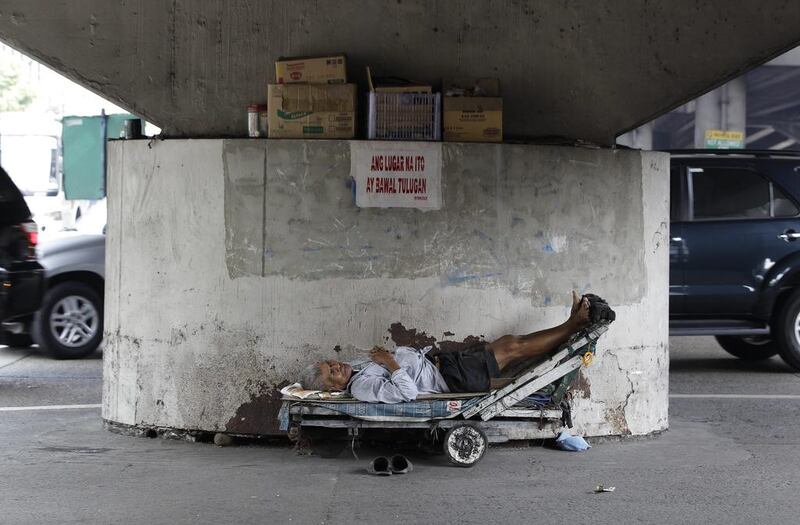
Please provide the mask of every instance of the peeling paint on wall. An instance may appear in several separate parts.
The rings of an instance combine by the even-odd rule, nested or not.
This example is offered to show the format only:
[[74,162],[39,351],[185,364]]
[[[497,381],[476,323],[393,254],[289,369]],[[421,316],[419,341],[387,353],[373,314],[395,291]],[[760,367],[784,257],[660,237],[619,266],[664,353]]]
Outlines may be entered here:
[[278,388],[266,392],[253,395],[251,400],[241,405],[236,411],[235,415],[229,419],[225,425],[224,430],[229,433],[240,434],[279,434],[279,423],[277,419],[277,415],[281,405],[281,395]]
[[[437,341],[436,337],[430,336],[426,333],[413,328],[407,328],[400,322],[392,323],[388,331],[391,335],[391,340],[398,346],[407,346],[419,349],[432,346],[431,355],[441,352],[446,352],[462,350],[476,345],[480,343],[485,342],[483,336],[468,335],[460,341],[446,340]],[[443,333],[445,337],[451,337],[455,335],[453,332],[447,331]]]
[[429,335],[424,332],[419,332],[415,329],[408,329],[399,322],[394,322],[388,330],[391,335],[391,340],[398,346],[406,346],[421,349],[426,347],[435,345],[436,341],[435,337]]

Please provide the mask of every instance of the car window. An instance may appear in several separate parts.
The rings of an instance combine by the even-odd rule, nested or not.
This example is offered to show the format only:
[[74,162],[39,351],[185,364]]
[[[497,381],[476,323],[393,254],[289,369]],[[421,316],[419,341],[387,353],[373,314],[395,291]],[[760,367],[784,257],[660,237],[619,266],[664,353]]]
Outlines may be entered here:
[[690,168],[692,189],[693,213],[694,219],[755,218],[770,218],[770,183],[758,174],[752,171],[744,169],[704,168]]
[[773,217],[792,217],[797,216],[800,212],[797,206],[780,188],[773,184]]

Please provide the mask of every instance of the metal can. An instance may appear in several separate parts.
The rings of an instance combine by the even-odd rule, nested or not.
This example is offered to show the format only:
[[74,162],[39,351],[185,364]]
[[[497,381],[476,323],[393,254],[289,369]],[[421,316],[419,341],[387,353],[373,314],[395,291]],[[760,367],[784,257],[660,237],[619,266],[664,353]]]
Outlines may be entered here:
[[123,126],[122,137],[125,139],[139,139],[143,137],[142,130],[142,121],[137,118],[133,119],[128,119],[124,121]]
[[254,138],[260,137],[259,122],[259,104],[251,104],[247,106],[248,124],[248,136]]

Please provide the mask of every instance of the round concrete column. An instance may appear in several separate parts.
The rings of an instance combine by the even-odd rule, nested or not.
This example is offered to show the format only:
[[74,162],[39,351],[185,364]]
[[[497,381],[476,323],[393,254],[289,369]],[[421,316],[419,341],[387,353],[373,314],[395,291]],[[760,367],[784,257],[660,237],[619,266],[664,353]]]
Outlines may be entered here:
[[[569,314],[570,290],[600,293],[616,308],[618,319],[600,341],[595,365],[583,369],[572,398],[576,428],[585,435],[647,434],[667,427],[668,237],[668,155],[650,152],[497,144],[442,144],[441,210],[358,208],[354,204],[350,174],[350,141],[169,140],[165,141],[118,141],[110,145],[103,418],[116,425],[259,434],[277,433],[278,386],[295,379],[307,363],[329,357],[353,359],[375,344],[460,346],[476,339],[493,340],[505,334],[525,334],[561,323]],[[512,434],[517,438],[532,437],[536,424]]]
[[747,91],[746,78],[743,76],[729,82],[726,86],[724,105],[725,112],[724,113],[724,129],[731,131],[737,131],[746,132],[746,121]]

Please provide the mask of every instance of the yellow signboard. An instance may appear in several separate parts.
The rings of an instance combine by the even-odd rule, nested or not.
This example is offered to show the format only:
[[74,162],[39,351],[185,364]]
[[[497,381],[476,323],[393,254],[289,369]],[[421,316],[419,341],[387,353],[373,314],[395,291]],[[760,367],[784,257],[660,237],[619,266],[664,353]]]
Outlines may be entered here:
[[705,130],[705,147],[711,149],[740,149],[744,147],[744,142],[745,134],[741,131],[730,131],[713,129]]

